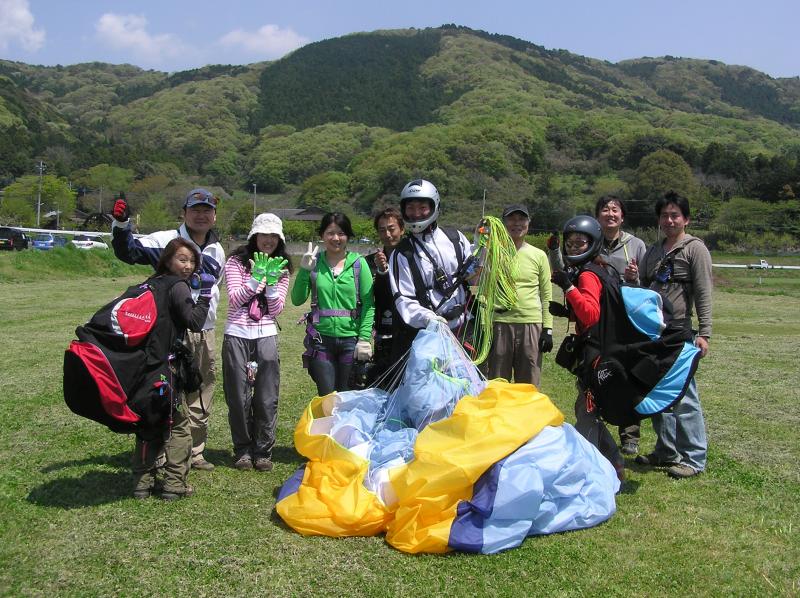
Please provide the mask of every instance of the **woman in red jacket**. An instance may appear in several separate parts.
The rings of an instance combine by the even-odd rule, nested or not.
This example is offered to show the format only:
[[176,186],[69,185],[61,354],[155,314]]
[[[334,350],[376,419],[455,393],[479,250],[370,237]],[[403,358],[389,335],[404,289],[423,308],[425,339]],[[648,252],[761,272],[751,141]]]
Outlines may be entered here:
[[[581,337],[599,322],[601,311],[601,300],[603,285],[601,278],[589,268],[589,264],[605,265],[599,254],[602,244],[603,235],[599,223],[591,216],[578,216],[568,221],[564,227],[562,237],[562,249],[564,260],[569,270],[555,270],[552,274],[551,281],[562,288],[568,308],[568,315],[575,323],[576,333]],[[600,419],[589,391],[578,378],[577,383],[579,391],[575,406],[576,420],[575,428],[609,460],[616,470],[620,480],[624,479],[624,461],[613,437]]]

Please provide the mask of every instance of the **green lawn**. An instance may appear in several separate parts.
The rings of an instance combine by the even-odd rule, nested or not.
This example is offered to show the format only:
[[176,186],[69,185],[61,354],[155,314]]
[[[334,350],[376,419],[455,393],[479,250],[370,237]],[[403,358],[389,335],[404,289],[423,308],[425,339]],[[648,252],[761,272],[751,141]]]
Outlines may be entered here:
[[[630,463],[628,486],[618,498],[618,513],[605,524],[589,530],[528,539],[520,548],[494,556],[448,555],[406,555],[388,546],[381,537],[339,539],[302,537],[282,524],[274,513],[275,491],[302,462],[292,447],[293,427],[315,388],[300,364],[302,327],[294,325],[303,310],[290,308],[281,317],[282,389],[275,471],[265,474],[233,470],[222,385],[217,386],[207,457],[219,466],[212,472],[192,472],[195,497],[174,503],[132,500],[128,464],[133,440],[70,413],[61,395],[61,359],[75,328],[104,303],[144,276],[125,273],[120,278],[89,278],[76,273],[37,280],[36,269],[21,274],[0,255],[0,380],[0,595],[133,596],[343,595],[356,596],[431,595],[795,595],[800,593],[799,499],[800,495],[800,376],[796,359],[800,343],[800,273],[781,274],[780,288],[767,293],[749,271],[718,276],[711,354],[701,363],[698,380],[708,426],[710,447],[708,469],[702,476],[680,482]],[[542,388],[572,421],[573,381],[547,357]],[[642,448],[650,450],[655,437],[646,423]]]

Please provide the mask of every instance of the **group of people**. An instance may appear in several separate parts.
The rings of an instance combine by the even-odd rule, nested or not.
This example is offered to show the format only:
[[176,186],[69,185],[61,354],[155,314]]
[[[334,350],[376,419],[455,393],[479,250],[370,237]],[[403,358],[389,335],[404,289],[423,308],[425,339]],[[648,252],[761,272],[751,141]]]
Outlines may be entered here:
[[[213,229],[218,199],[206,189],[191,190],[184,203],[184,222],[178,229],[137,237],[132,233],[127,202],[120,197],[114,205],[113,246],[116,256],[127,263],[152,264],[158,276],[168,273],[194,283],[191,298],[184,288],[173,311],[176,334],[189,346],[203,379],[199,389],[186,395],[162,440],[145,449],[137,444],[135,497],[144,498],[156,493],[169,500],[192,495],[193,489],[187,482],[188,469],[211,470],[215,466],[203,457],[216,374],[214,328],[222,278],[228,292],[228,310],[222,346],[222,365],[235,468],[271,471],[280,383],[277,316],[283,311],[288,294],[296,307],[310,301],[302,359],[320,395],[351,389],[355,365],[370,364],[369,383],[386,377],[402,360],[419,330],[436,320],[456,332],[470,324],[469,283],[477,274],[471,265],[472,245],[460,231],[439,226],[440,197],[433,183],[419,178],[408,183],[401,192],[399,208],[388,208],[375,215],[374,226],[383,247],[366,258],[346,248],[354,236],[350,220],[342,213],[326,213],[318,229],[321,246],[310,242],[290,291],[291,265],[280,218],[268,212],[255,217],[247,241],[227,258]],[[547,254],[524,241],[531,223],[529,209],[521,204],[507,206],[501,218],[517,250],[515,283],[518,299],[514,308],[494,314],[492,346],[485,367],[486,376],[540,385],[542,356],[553,349],[553,314],[574,320],[578,334],[590,329],[600,316],[601,279],[587,266],[598,264],[625,284],[652,287],[674,306],[674,316],[690,326],[694,307],[700,323],[695,343],[705,355],[711,330],[711,259],[703,243],[685,232],[690,219],[688,201],[677,194],[667,194],[654,206],[664,239],[650,247],[623,230],[625,202],[611,195],[598,200],[594,217],[577,217],[567,222],[562,235],[561,258],[567,267],[552,267]],[[673,477],[688,477],[704,470],[706,448],[705,427],[693,378],[684,398],[669,412],[653,417],[657,440],[654,452],[636,457],[643,465],[666,466]],[[600,449],[622,476],[623,460],[618,447],[579,385],[575,427]],[[633,421],[619,429],[622,454],[638,454],[639,425]],[[554,309],[552,283],[562,288],[566,305]],[[163,487],[158,487],[155,473],[166,460],[165,473]]]

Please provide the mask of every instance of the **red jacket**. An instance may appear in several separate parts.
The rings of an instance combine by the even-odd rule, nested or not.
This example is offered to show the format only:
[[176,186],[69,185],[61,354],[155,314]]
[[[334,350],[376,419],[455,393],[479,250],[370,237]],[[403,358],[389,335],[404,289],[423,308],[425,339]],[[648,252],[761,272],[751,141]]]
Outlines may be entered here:
[[566,294],[566,299],[570,306],[576,322],[577,333],[582,334],[598,322],[600,315],[600,301],[602,290],[602,283],[599,277],[592,272],[585,270],[580,272],[578,279],[577,286],[573,286]]

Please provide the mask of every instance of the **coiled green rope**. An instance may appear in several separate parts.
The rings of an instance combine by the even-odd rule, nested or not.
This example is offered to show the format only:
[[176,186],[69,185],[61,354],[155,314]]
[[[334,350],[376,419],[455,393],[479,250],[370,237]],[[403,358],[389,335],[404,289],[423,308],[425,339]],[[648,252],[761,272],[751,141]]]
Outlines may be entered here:
[[516,258],[517,250],[502,221],[496,217],[491,216],[483,218],[476,231],[476,248],[474,253],[478,258],[481,268],[477,281],[472,311],[473,319],[469,324],[464,326],[462,342],[470,349],[472,360],[475,364],[481,364],[487,357],[492,345],[494,313],[498,310],[505,311],[515,306],[517,302],[515,278],[518,272],[518,264]]

